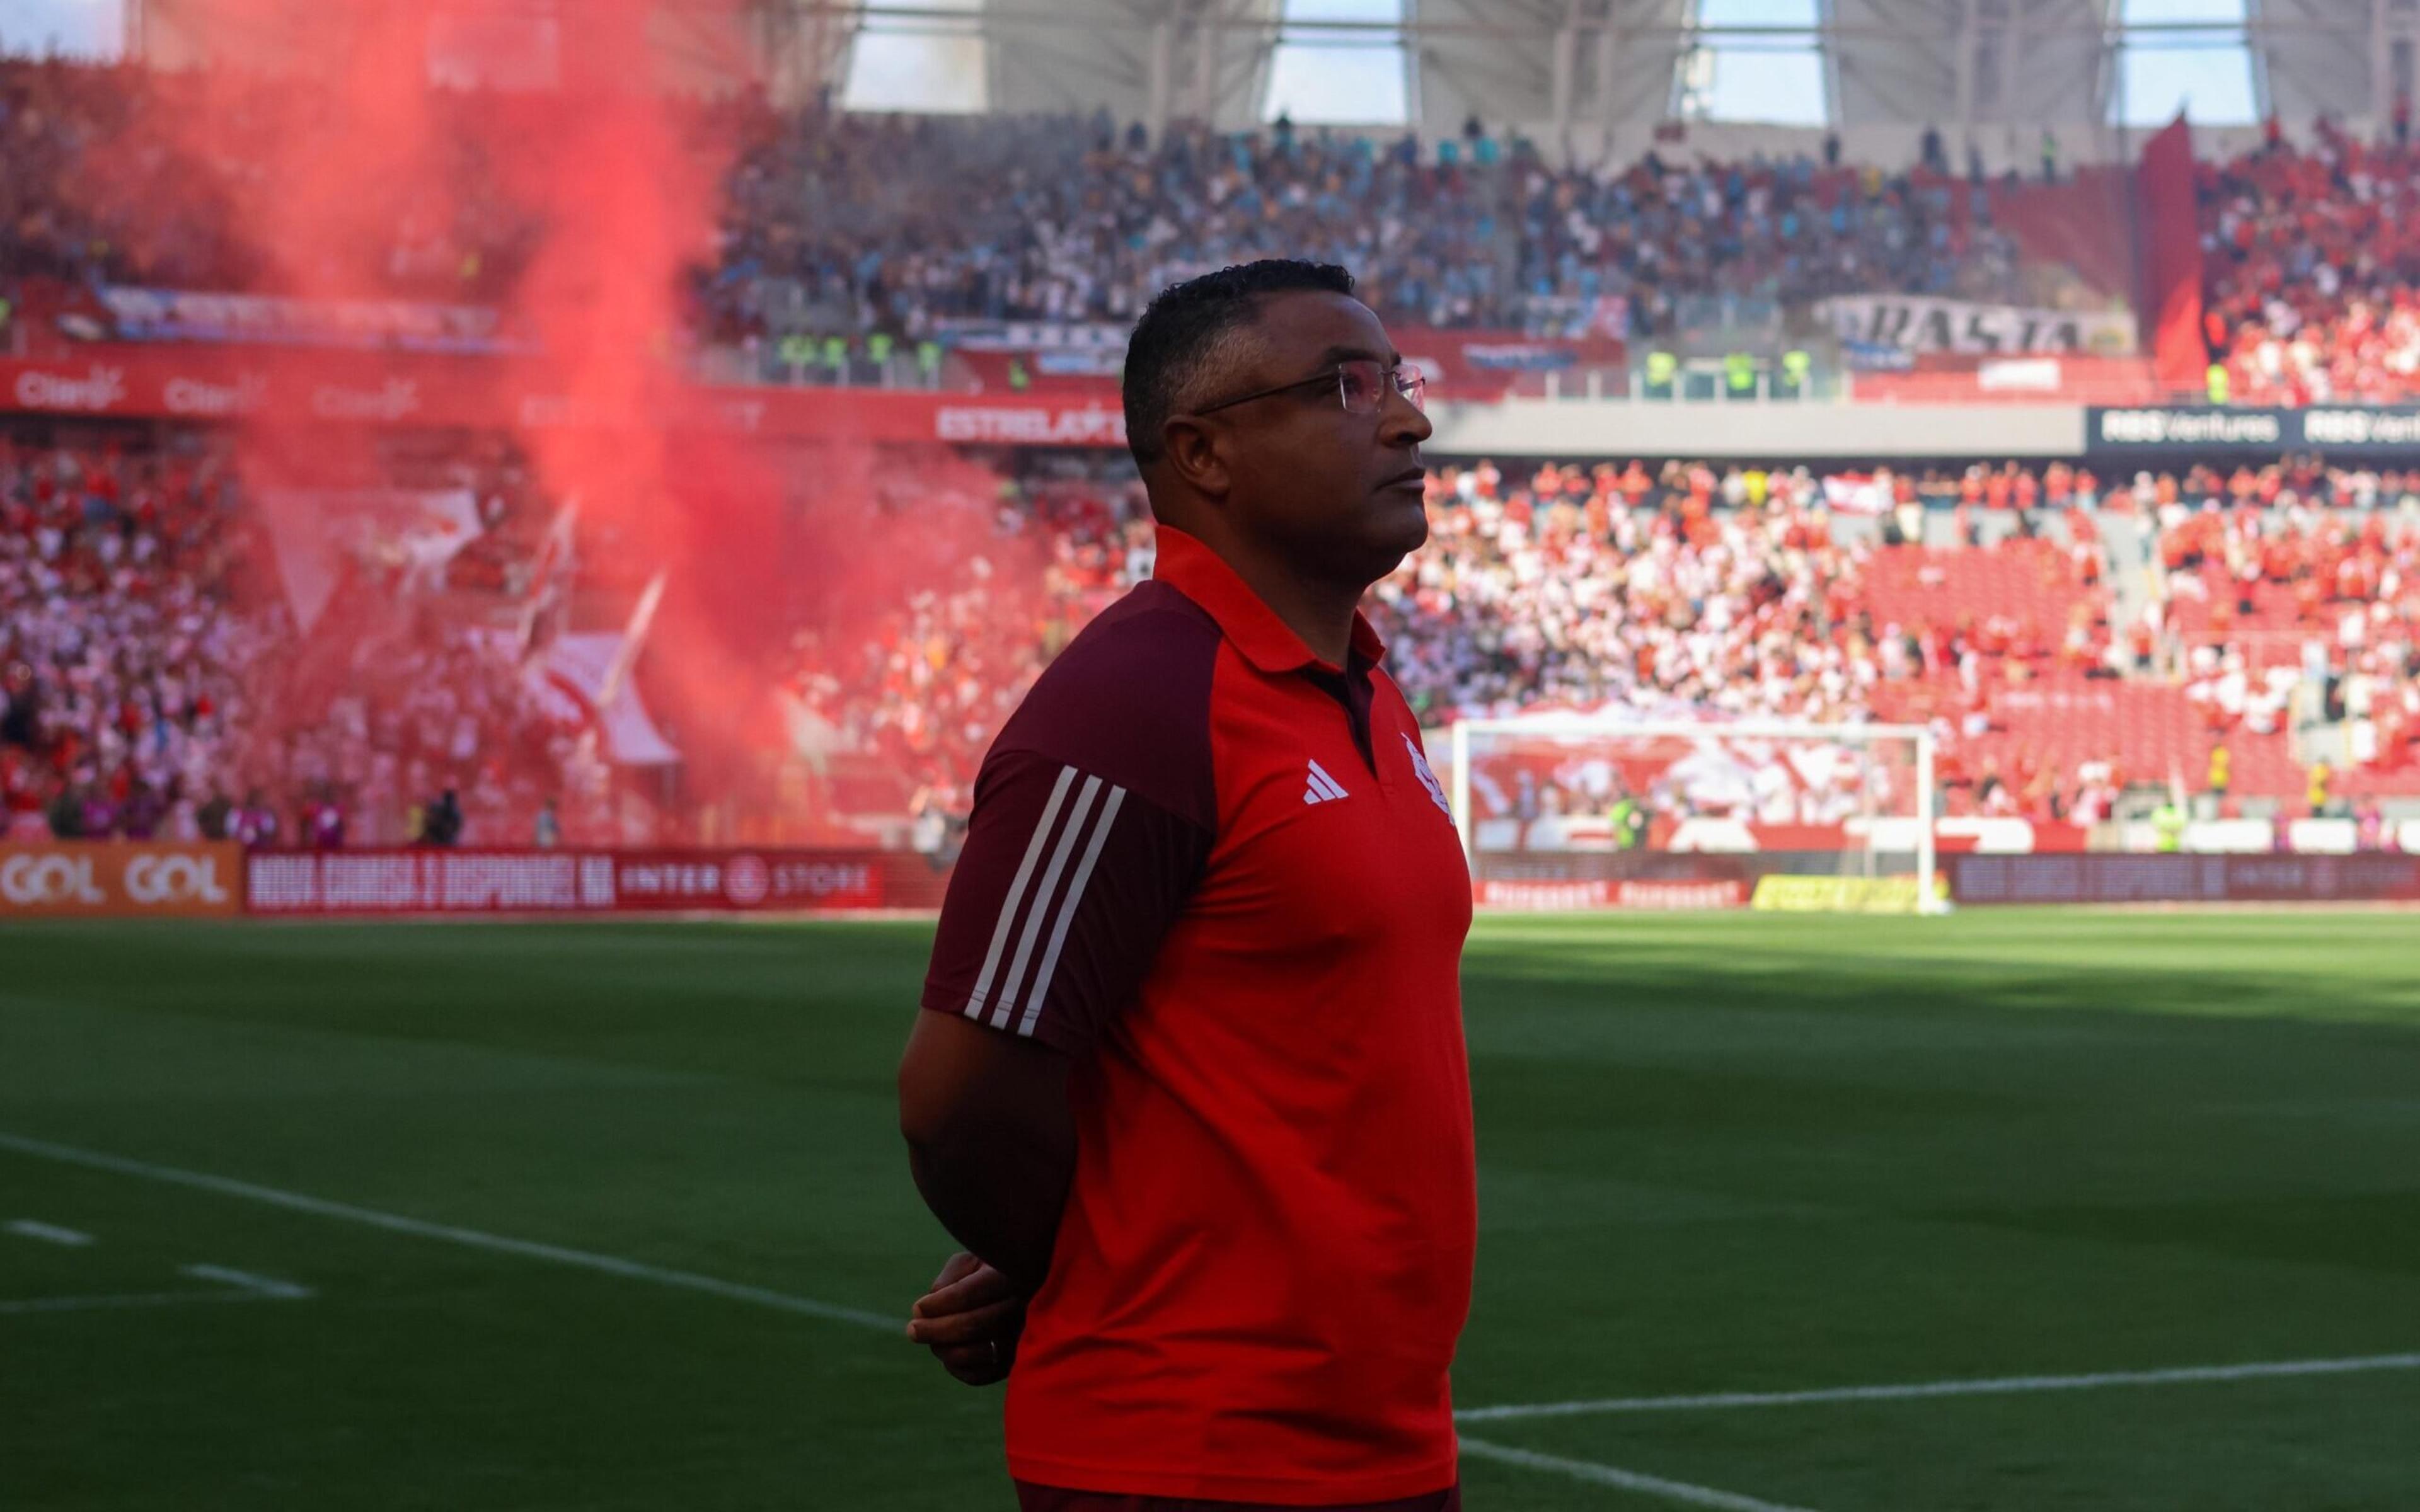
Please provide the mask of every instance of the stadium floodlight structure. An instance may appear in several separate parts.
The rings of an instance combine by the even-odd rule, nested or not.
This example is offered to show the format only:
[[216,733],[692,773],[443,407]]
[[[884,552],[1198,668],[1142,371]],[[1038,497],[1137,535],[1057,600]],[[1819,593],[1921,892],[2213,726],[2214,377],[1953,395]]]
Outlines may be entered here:
[[[1730,810],[1723,817],[1692,816],[1675,831],[1706,856],[1753,848],[1756,821],[1782,809],[1781,830],[1838,836],[1831,872],[1808,865],[1808,856],[1766,857],[1762,864],[1802,874],[1871,878],[1913,872],[1916,913],[1948,913],[1939,884],[1936,843],[1936,736],[1928,725],[1780,720],[1640,719],[1618,715],[1539,712],[1510,717],[1465,718],[1450,726],[1450,798],[1465,854],[1484,898],[1489,881],[1511,873],[1552,891],[1558,880],[1599,875],[1626,853],[1634,863],[1672,855],[1625,844],[1605,821],[1605,800],[1612,793],[1702,809],[1702,782],[1730,786],[1713,806]],[[1535,819],[1482,818],[1473,803],[1484,783],[1501,791],[1512,768],[1576,773],[1586,810],[1545,817],[1551,835],[1539,846]],[[1810,824],[1801,800],[1819,806]],[[1674,890],[1648,881],[1649,892]]]

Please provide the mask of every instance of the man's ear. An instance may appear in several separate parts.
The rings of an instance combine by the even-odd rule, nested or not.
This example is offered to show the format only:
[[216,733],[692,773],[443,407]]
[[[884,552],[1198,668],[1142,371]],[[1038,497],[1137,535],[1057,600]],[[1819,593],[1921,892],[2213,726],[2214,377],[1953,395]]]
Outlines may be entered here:
[[1163,452],[1167,467],[1189,491],[1216,501],[1223,501],[1233,488],[1226,453],[1226,438],[1218,425],[1200,417],[1178,415],[1167,420],[1162,428]]

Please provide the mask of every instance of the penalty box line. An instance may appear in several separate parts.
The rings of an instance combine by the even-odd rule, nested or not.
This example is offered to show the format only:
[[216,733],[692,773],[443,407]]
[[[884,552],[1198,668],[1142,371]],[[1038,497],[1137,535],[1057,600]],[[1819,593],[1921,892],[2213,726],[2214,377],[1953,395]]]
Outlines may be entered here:
[[505,1254],[683,1289],[832,1321],[899,1334],[905,1327],[902,1319],[610,1255],[437,1223],[219,1176],[175,1167],[0,1132],[0,1149],[29,1156],[248,1200],[296,1211],[493,1253]]

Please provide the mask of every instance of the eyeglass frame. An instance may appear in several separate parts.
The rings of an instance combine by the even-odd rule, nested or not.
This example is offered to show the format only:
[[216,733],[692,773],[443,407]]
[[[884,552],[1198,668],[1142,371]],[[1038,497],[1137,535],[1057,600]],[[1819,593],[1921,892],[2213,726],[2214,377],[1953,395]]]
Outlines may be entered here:
[[[1428,376],[1416,365],[1401,362],[1381,364],[1375,358],[1350,358],[1310,377],[1231,398],[1190,411],[1194,415],[1204,416],[1260,399],[1329,381],[1336,385],[1341,408],[1349,413],[1376,413],[1379,409],[1357,410],[1344,402],[1343,385],[1345,369],[1362,363],[1379,367],[1381,378],[1392,378],[1394,393],[1409,401],[1415,409],[1425,413],[1423,403]],[[1383,394],[1379,401],[1379,409],[1384,407]],[[1409,375],[1409,387],[1405,383],[1404,375]]]

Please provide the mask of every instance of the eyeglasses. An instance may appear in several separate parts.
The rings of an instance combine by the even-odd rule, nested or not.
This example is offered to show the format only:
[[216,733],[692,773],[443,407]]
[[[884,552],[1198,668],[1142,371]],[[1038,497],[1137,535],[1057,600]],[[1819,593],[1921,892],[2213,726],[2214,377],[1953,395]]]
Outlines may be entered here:
[[1233,397],[1192,411],[1197,414],[1208,414],[1277,394],[1325,384],[1334,384],[1344,410],[1361,415],[1377,412],[1389,388],[1408,400],[1415,409],[1424,409],[1426,376],[1418,368],[1407,364],[1388,365],[1369,358],[1345,362],[1312,377]]

